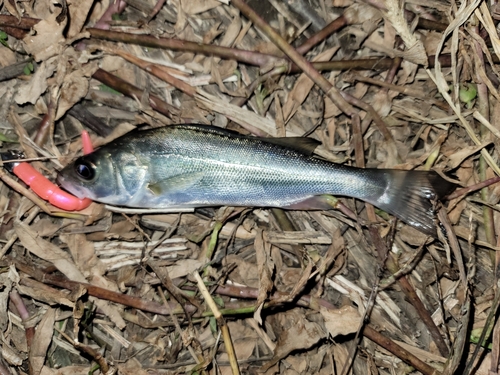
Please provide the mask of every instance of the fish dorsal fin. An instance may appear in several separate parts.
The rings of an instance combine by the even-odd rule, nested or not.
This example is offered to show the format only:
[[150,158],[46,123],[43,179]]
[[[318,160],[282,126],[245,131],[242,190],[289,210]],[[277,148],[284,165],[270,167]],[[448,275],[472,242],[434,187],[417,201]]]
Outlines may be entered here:
[[246,138],[248,137],[237,132],[232,130],[226,129],[211,125],[191,124],[181,124],[179,125],[173,125],[177,128],[182,128],[194,131],[199,131],[207,133],[217,134],[223,136],[235,137],[242,138]]
[[218,135],[232,137],[256,140],[259,140],[268,143],[292,149],[309,156],[313,154],[315,149],[322,143],[312,138],[304,137],[255,137],[244,135],[234,131],[210,125],[188,124],[190,125],[176,125],[179,127],[196,131],[200,131],[218,134]]
[[293,149],[306,155],[311,156],[316,148],[322,143],[312,138],[302,137],[278,137],[276,138],[258,138],[265,142]]

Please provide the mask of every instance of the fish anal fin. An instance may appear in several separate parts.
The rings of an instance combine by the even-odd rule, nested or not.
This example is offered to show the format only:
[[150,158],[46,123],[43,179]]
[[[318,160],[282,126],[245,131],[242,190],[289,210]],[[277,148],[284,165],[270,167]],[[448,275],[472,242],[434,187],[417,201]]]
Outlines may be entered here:
[[313,196],[304,200],[286,206],[280,207],[284,209],[299,210],[329,210],[333,208],[328,202],[329,201],[328,196],[322,195],[318,196]]

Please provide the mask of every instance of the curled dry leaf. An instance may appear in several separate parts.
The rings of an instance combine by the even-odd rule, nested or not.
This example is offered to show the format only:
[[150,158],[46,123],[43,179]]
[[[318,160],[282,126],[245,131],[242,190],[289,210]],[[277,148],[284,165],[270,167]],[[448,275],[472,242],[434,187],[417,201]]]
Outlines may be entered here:
[[321,340],[326,337],[326,333],[318,323],[312,322],[306,319],[304,315],[300,314],[298,310],[293,310],[277,314],[274,320],[274,327],[275,331],[280,333],[274,354],[273,359],[262,368],[268,369],[278,361],[286,356],[290,353],[296,350],[307,349],[316,344]]
[[57,65],[57,58],[52,58],[46,60],[42,62],[37,70],[28,82],[24,82],[18,90],[15,96],[16,103],[20,105],[28,103],[34,104],[39,98],[47,89],[48,86],[47,83],[48,78],[52,76],[54,72]]
[[33,28],[33,33],[28,34],[24,39],[23,38],[25,50],[33,56],[36,61],[40,62],[46,60],[51,57],[61,54],[64,48],[64,43],[65,39],[63,35],[64,28],[66,27],[66,21],[59,23],[56,19],[58,14],[54,13],[45,19],[36,24]]
[[52,340],[52,336],[54,331],[54,326],[56,314],[56,309],[49,308],[45,313],[37,328],[29,354],[29,358],[31,373],[34,375],[40,375],[41,372],[46,359],[47,350]]
[[[61,88],[61,92],[58,109],[56,115],[56,120],[62,117],[66,112],[87,95],[89,84],[87,76],[89,75],[87,72],[89,67],[94,71],[98,69],[97,64],[89,64],[86,69],[79,69],[65,76]],[[90,75],[93,74],[91,70]]]
[[0,292],[0,330],[5,331],[9,322],[8,314],[9,296],[13,286],[19,281],[19,276],[17,272],[13,266],[10,266],[8,272],[0,274],[0,285],[2,285],[2,289]]
[[329,333],[333,338],[339,335],[347,335],[356,332],[359,328],[362,320],[360,315],[358,311],[351,306],[346,306],[337,310],[333,310],[322,307],[321,306],[319,310],[325,321],[325,325]]

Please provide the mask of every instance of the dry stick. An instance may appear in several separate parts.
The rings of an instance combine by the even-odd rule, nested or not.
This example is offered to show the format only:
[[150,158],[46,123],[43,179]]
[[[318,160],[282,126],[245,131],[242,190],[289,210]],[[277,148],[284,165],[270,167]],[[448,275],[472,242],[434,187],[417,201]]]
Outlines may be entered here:
[[35,19],[26,17],[24,17],[19,20],[13,16],[0,15],[0,28],[8,34],[18,39],[22,39],[30,29],[40,21],[39,19]]
[[[498,311],[500,306],[500,282],[497,280],[496,289],[496,294],[492,304],[479,339],[472,355],[469,359],[467,364],[464,370],[463,375],[468,375],[474,373],[472,370],[475,362],[479,355],[479,352],[485,344],[485,340],[487,339],[486,334],[490,331],[490,327],[494,324],[494,320],[497,316]],[[494,369],[489,373],[493,374],[498,374],[496,365]]]
[[90,32],[91,36],[95,38],[111,41],[129,43],[155,48],[161,48],[176,51],[191,52],[209,55],[215,55],[227,59],[232,59],[252,65],[261,66],[280,62],[282,59],[275,56],[255,52],[199,43],[191,42],[182,40],[166,38],[160,38],[155,36],[134,34],[89,28],[85,30]]
[[411,364],[414,368],[421,372],[425,375],[438,375],[442,374],[431,366],[422,361],[392,341],[375,330],[375,329],[368,325],[364,330],[364,335],[368,338],[392,353],[399,358],[406,362]]
[[28,65],[34,61],[30,58],[26,59],[4,67],[0,68],[0,82],[9,80],[17,77],[24,74],[24,71]]
[[234,348],[229,330],[227,325],[215,302],[211,296],[202,279],[196,270],[193,274],[197,282],[199,289],[207,303],[209,307],[213,313],[221,329],[224,340],[225,347],[228,355],[231,368],[234,375],[239,375],[240,372]]
[[18,312],[24,326],[26,339],[28,348],[31,348],[32,343],[35,332],[35,326],[27,326],[26,323],[30,318],[30,314],[17,290],[12,290],[10,293],[10,299],[16,308]]
[[[144,93],[142,90],[120,78],[109,73],[99,68],[93,75],[92,77],[115,90],[120,92],[127,96],[140,100]],[[155,110],[168,117],[179,115],[179,112],[177,108],[165,102],[155,95],[150,94],[148,95],[149,101],[149,105]]]
[[496,176],[494,177],[476,184],[459,189],[456,190],[445,199],[449,200],[452,200],[468,194],[486,187],[496,183],[500,182],[500,176]]
[[[394,58],[365,58],[367,59],[346,60],[340,61],[318,62],[313,62],[312,64],[315,69],[319,71],[335,71],[352,69],[361,70],[385,70],[390,68],[394,62]],[[440,55],[438,59],[442,67],[451,67],[451,55]],[[435,61],[435,56],[428,56],[428,62],[429,68],[434,67]],[[296,73],[300,72],[300,68],[293,64],[290,69],[290,73]],[[493,54],[493,61],[498,63],[499,59]]]
[[311,37],[304,43],[295,50],[300,54],[304,55],[317,44],[321,42],[325,39],[332,34],[345,26],[349,23],[347,19],[344,14],[343,14],[329,24],[324,28]]
[[[487,120],[489,121],[489,117],[490,110],[488,90],[487,86],[483,81],[480,74],[476,74],[478,99],[477,104],[479,113]],[[496,245],[495,227],[493,211],[489,206],[483,205],[482,209],[483,213],[484,227],[487,241],[492,245]],[[482,155],[480,155],[479,162],[479,170],[480,180],[483,181],[487,179],[487,172],[488,166],[486,161]],[[500,276],[499,271],[500,259],[500,255],[493,251],[490,251],[490,257],[495,267],[495,276],[498,281]],[[474,41],[474,45],[476,52],[475,57],[478,61],[475,63],[484,65],[484,56],[480,44],[476,41]],[[481,141],[489,141],[491,134],[484,125],[480,125],[480,131]],[[481,190],[481,199],[488,203],[490,195],[487,186]],[[479,34],[479,29],[477,25],[474,30]]]
[[27,17],[23,17],[19,19],[17,17],[9,15],[0,15],[0,27],[4,28],[14,28],[22,30],[29,30],[41,20],[39,19]]

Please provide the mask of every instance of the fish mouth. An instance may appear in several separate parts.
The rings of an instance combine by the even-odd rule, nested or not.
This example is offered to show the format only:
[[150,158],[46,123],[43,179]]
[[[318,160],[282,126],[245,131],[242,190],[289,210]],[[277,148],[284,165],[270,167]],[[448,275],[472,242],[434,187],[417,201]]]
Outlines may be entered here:
[[76,197],[80,199],[82,199],[86,198],[86,194],[79,189],[78,186],[73,185],[69,180],[65,179],[65,178],[62,174],[58,174],[56,178],[56,181],[59,186],[64,190],[68,192]]

